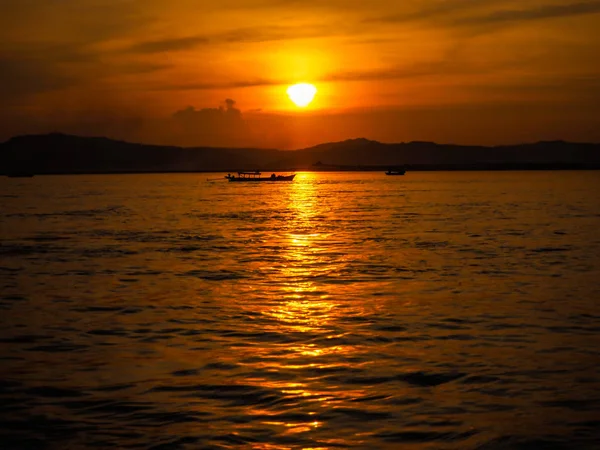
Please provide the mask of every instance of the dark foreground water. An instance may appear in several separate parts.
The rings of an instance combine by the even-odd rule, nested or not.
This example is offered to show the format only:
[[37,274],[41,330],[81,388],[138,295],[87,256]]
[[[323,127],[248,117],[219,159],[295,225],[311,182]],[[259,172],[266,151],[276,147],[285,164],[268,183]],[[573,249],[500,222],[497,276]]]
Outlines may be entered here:
[[96,448],[401,449],[600,449],[600,172],[480,172],[476,173],[410,173],[403,177],[387,177],[382,173],[298,174],[294,183],[248,185],[206,180],[218,175],[69,176],[0,180],[0,448],[63,449]]

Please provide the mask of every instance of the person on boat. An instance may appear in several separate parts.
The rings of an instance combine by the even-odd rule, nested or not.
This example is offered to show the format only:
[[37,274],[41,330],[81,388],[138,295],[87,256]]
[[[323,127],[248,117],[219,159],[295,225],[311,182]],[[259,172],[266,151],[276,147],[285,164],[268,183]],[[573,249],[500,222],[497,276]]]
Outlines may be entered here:
[[275,173],[272,173],[271,178],[271,179],[275,179],[276,177]]

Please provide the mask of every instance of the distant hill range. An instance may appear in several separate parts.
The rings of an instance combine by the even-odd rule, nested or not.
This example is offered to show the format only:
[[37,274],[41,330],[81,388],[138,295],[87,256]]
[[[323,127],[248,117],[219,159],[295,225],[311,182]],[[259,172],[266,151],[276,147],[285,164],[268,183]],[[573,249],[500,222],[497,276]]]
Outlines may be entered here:
[[136,144],[99,137],[83,137],[55,133],[43,135],[30,135],[15,137],[0,145],[0,174],[138,173],[143,172],[231,172],[243,170],[280,171],[305,170],[383,170],[403,167],[409,170],[522,170],[545,169],[600,169],[600,144],[556,141],[517,145],[488,147],[484,146],[443,145],[430,142],[415,142],[387,144],[365,139],[354,139],[341,142],[323,144],[301,150],[285,151],[273,149],[242,148],[180,147]]

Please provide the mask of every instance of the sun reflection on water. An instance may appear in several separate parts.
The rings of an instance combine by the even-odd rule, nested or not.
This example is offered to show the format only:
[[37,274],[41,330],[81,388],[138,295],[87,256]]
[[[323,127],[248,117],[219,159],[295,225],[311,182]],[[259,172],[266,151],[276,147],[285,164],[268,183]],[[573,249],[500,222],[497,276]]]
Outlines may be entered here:
[[[253,362],[262,369],[280,374],[280,379],[276,380],[267,377],[255,381],[263,387],[278,390],[291,405],[303,410],[306,420],[277,421],[278,414],[271,411],[267,420],[261,421],[264,425],[281,427],[283,435],[314,432],[325,424],[319,415],[333,407],[362,394],[362,392],[339,392],[335,387],[325,382],[329,374],[352,366],[351,356],[360,350],[355,346],[341,343],[343,326],[339,324],[340,319],[357,312],[345,305],[337,293],[335,284],[328,284],[323,281],[334,277],[344,263],[343,255],[332,253],[328,247],[329,234],[326,229],[325,212],[318,202],[318,185],[314,174],[302,173],[289,188],[286,206],[292,217],[279,235],[273,235],[267,245],[278,249],[277,262],[264,269],[266,288],[270,299],[260,305],[260,314],[269,322],[263,329],[291,338],[283,344],[267,345],[254,349],[255,354],[260,356],[260,362]],[[265,414],[265,410],[252,410],[251,414]]]
[[279,434],[307,437],[325,445],[347,445],[343,437],[334,443],[321,438],[335,418],[352,411],[356,401],[368,395],[364,386],[347,385],[346,377],[372,369],[377,363],[367,352],[364,339],[371,331],[365,328],[377,303],[363,301],[370,284],[356,275],[352,264],[360,264],[362,256],[339,232],[339,219],[334,212],[339,210],[341,200],[330,196],[324,199],[322,180],[309,173],[300,173],[291,185],[269,191],[268,208],[286,219],[280,228],[260,236],[260,252],[250,263],[259,279],[254,284],[240,287],[252,293],[248,297],[236,295],[235,306],[242,309],[241,316],[251,318],[249,330],[239,330],[245,342],[236,341],[228,358],[243,374],[243,384],[269,391],[267,402],[244,407],[244,414],[265,426],[275,428]]

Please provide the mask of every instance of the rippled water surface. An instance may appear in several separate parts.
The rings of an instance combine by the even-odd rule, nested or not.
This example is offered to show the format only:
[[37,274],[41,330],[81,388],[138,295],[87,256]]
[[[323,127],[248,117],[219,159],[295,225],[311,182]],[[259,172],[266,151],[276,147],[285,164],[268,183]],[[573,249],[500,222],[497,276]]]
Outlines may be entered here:
[[223,175],[40,176],[29,179],[0,179],[0,448],[5,449],[151,448],[155,449],[208,448],[531,449],[600,448],[600,172],[436,172],[387,177],[382,173],[299,173],[293,182],[246,184],[206,180]]

